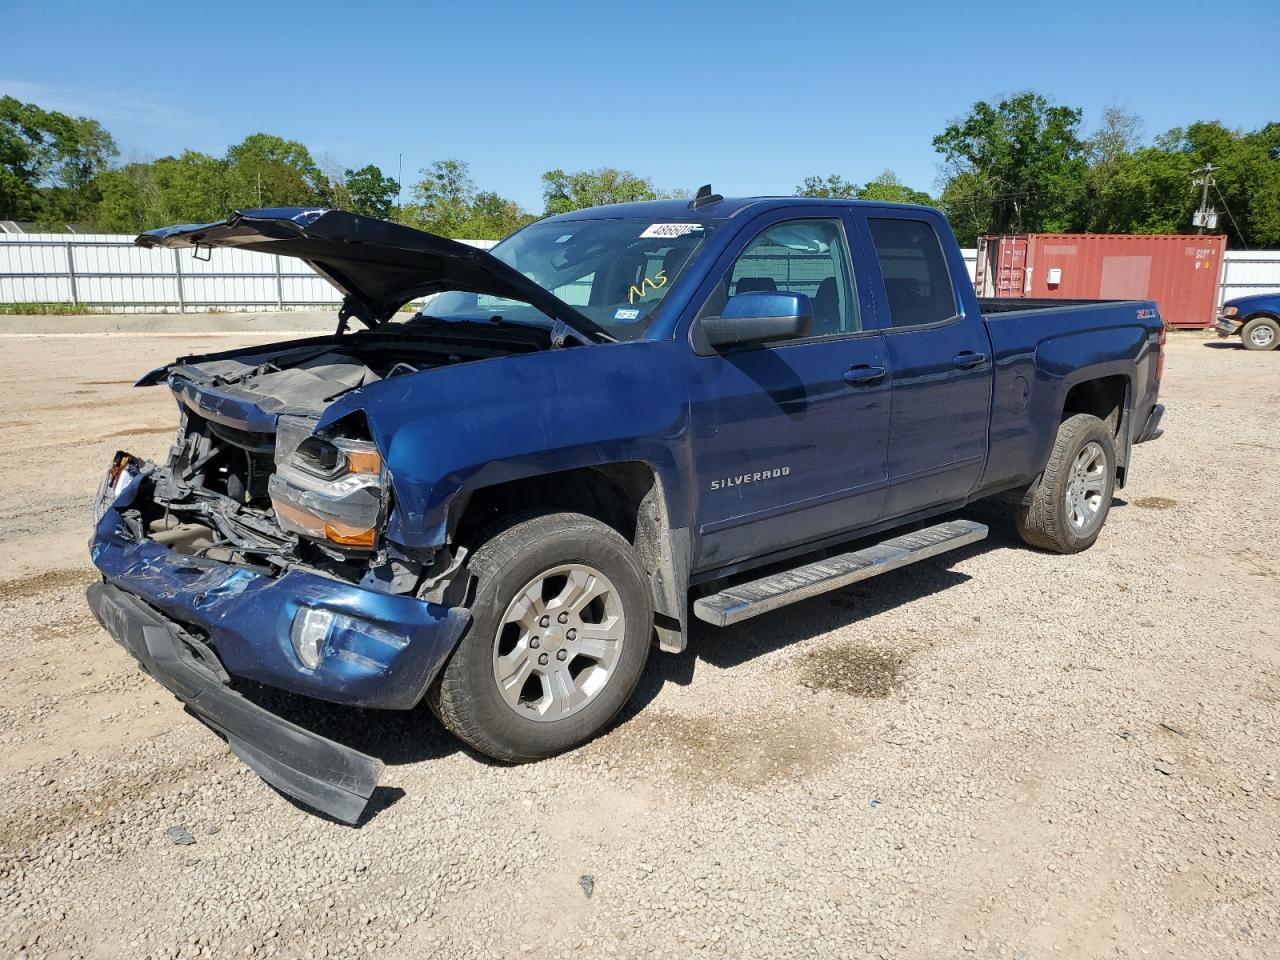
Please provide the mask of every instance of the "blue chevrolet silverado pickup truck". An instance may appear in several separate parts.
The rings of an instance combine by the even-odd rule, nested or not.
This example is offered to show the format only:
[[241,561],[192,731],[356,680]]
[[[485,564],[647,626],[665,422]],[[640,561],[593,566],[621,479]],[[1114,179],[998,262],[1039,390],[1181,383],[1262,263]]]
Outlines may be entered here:
[[[244,695],[246,681],[341,704],[405,711],[425,701],[448,729],[476,750],[507,762],[535,760],[574,747],[607,727],[631,695],[652,648],[682,652],[692,616],[720,627],[981,539],[985,525],[947,515],[982,497],[1008,496],[1022,537],[1037,548],[1073,554],[1094,543],[1138,445],[1159,435],[1164,328],[1152,302],[978,301],[953,234],[938,211],[914,206],[793,198],[724,199],[704,188],[694,200],[623,204],[552,217],[525,227],[488,252],[395,224],[332,210],[277,209],[243,212],[222,223],[168,227],[137,238],[144,247],[247,249],[303,259],[343,293],[335,334],[180,359],[141,378],[139,386],[168,384],[180,412],[176,440],[163,464],[117,453],[100,491],[91,554],[102,575],[88,599],[101,624],[270,784],[341,821],[356,822],[381,773],[378,760],[291,723]],[[399,310],[426,297],[417,314]]]

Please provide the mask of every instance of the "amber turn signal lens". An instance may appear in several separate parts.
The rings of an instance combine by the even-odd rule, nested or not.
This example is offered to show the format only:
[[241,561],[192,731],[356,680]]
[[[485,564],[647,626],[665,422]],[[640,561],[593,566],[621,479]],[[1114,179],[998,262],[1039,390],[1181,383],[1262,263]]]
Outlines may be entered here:
[[374,529],[359,530],[345,525],[326,522],[324,528],[326,538],[333,542],[343,545],[366,548],[374,547],[376,533]]
[[359,474],[378,474],[381,469],[381,457],[377,450],[355,450],[347,449],[345,453],[349,472]]
[[288,520],[290,528],[316,538],[323,537],[331,542],[345,546],[361,548],[372,548],[375,544],[376,532],[374,528],[364,529],[333,521],[283,501],[277,499],[272,502],[277,515]]
[[303,510],[287,502],[273,498],[272,505],[277,515],[286,519],[296,528],[306,532],[310,535],[317,535],[323,528],[323,521],[311,512]]

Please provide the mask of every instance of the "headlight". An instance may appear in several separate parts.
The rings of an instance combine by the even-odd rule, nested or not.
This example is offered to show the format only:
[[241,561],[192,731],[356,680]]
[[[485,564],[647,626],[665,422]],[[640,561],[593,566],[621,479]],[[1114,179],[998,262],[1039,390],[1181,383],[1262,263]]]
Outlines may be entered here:
[[301,442],[294,452],[292,463],[299,468],[320,478],[331,480],[350,474],[359,475],[380,475],[382,468],[382,459],[377,449],[371,442],[340,439],[327,439],[311,436]]
[[118,450],[113,460],[111,466],[101,482],[95,502],[93,519],[96,526],[108,509],[128,486],[140,474],[139,461],[130,454]]
[[1222,315],[1226,317],[1232,317],[1238,314],[1238,308],[1235,306],[1228,306],[1223,309]]
[[277,444],[277,469],[269,483],[269,491],[278,522],[283,530],[350,548],[369,549],[374,546],[385,500],[387,480],[382,457],[376,446],[369,441],[298,434],[310,423],[287,424],[281,416]]

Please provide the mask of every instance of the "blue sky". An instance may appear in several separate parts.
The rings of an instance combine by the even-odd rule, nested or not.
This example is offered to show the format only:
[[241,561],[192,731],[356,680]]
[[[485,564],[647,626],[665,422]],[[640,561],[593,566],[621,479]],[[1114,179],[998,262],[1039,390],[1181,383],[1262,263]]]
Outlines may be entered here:
[[296,139],[347,167],[374,161],[393,177],[402,152],[406,183],[432,159],[453,156],[470,162],[476,183],[541,210],[539,175],[548,168],[622,167],[651,178],[660,188],[691,188],[709,180],[724,194],[790,193],[806,174],[835,172],[861,182],[890,167],[912,186],[932,190],[939,169],[930,138],[975,101],[1026,88],[1085,110],[1086,128],[1112,103],[1141,114],[1147,136],[1202,118],[1250,128],[1280,117],[1280,71],[1252,71],[1262,38],[1280,35],[1280,1],[1250,0],[1228,3],[1151,2],[979,4],[971,2],[807,3],[599,3],[217,2],[162,4],[0,1],[4,34],[0,93],[101,120],[115,136],[125,158],[149,158],[192,148],[214,153],[258,130]]

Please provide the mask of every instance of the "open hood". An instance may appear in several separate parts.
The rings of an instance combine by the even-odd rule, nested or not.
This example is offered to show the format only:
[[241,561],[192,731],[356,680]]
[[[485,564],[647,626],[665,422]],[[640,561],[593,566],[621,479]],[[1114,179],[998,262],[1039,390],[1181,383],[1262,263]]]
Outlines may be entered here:
[[402,225],[338,210],[282,208],[238,212],[224,222],[169,226],[138,235],[135,242],[142,247],[230,247],[301,258],[345,295],[343,317],[355,316],[371,327],[389,320],[402,305],[416,297],[448,290],[496,296],[526,302],[588,340],[595,341],[608,337],[595,324],[570,305],[483,250]]

